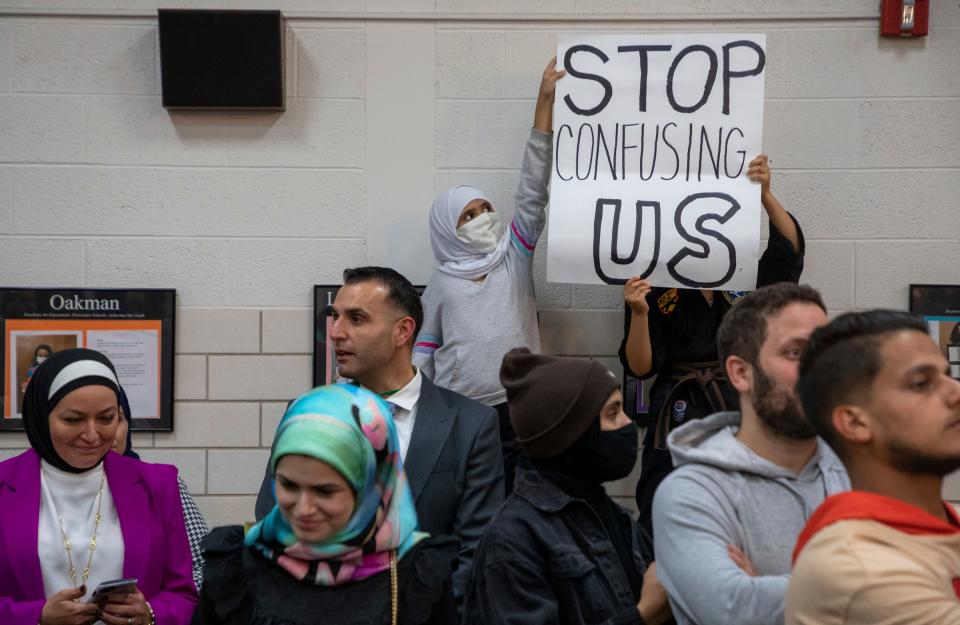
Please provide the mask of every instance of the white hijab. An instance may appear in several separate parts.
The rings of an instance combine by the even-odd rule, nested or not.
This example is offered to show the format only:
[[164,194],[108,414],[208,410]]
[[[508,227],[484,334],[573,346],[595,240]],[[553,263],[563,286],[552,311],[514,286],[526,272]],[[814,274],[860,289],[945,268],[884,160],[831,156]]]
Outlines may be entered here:
[[458,238],[456,232],[458,219],[465,206],[475,199],[489,200],[483,192],[471,186],[460,185],[443,192],[436,197],[431,208],[430,221],[430,235],[432,251],[439,271],[457,277],[471,280],[484,276],[501,264],[507,252],[509,241],[509,229],[505,230],[504,234],[495,250],[488,254],[478,253]]

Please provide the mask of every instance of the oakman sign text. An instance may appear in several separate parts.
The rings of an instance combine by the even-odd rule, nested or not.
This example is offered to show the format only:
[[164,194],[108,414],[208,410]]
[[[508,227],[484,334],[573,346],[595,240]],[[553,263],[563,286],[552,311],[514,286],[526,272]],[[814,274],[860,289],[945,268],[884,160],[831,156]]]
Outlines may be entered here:
[[82,299],[77,295],[65,298],[61,295],[57,294],[51,297],[49,301],[51,308],[56,311],[65,310],[94,311],[120,311],[119,299]]

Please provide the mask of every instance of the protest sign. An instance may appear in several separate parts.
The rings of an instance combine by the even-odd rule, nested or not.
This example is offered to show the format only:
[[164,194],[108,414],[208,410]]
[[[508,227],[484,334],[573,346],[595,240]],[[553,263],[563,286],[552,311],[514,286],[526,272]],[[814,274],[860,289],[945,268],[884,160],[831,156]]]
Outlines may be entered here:
[[765,36],[704,33],[667,35],[587,35],[562,38],[558,47],[558,66],[568,73],[556,86],[547,278],[553,282],[622,284],[633,275],[646,276],[655,286],[747,290],[755,288],[760,234],[760,186],[745,177],[749,161],[761,152],[765,50]]

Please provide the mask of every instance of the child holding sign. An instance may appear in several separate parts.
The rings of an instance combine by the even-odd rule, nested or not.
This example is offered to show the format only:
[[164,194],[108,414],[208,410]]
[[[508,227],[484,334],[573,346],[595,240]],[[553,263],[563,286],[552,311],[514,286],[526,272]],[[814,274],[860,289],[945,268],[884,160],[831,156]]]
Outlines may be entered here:
[[[702,418],[714,412],[738,409],[737,393],[729,386],[717,352],[716,333],[724,316],[742,292],[664,288],[652,288],[647,280],[635,276],[624,285],[625,317],[624,338],[618,351],[621,362],[628,373],[640,379],[658,376],[650,392],[649,422],[644,439],[641,460],[642,470],[636,493],[641,525],[652,534],[651,507],[656,488],[674,467],[665,440],[671,430],[693,419]],[[750,162],[747,177],[761,185],[761,202],[769,218],[770,228],[768,245],[758,263],[757,287],[784,281],[798,282],[803,269],[805,247],[803,235],[798,223],[783,207],[770,190],[770,169],[767,155],[759,155]]]
[[414,348],[413,363],[436,383],[499,410],[507,492],[511,492],[515,462],[515,435],[508,416],[505,392],[498,376],[503,355],[512,348],[527,347],[538,353],[540,347],[532,270],[534,247],[544,227],[552,153],[552,121],[556,82],[565,75],[553,58],[543,72],[531,133],[527,142],[516,199],[516,211],[505,232],[501,231],[499,216],[484,192],[467,185],[456,186],[436,196],[430,215],[430,236],[436,267],[423,294],[424,322]]

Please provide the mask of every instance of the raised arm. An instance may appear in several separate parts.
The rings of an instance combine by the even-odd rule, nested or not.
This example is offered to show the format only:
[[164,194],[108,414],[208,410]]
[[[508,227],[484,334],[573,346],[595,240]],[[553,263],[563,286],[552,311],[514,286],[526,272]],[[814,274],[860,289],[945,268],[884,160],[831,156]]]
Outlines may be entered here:
[[564,71],[555,69],[557,59],[553,58],[544,71],[539,88],[532,129],[526,146],[521,169],[521,178],[516,195],[516,209],[514,217],[509,226],[512,246],[521,257],[531,258],[538,240],[545,225],[545,207],[549,199],[548,190],[553,143],[552,124],[552,113],[555,96],[556,81],[565,75]]
[[535,111],[533,128],[545,133],[553,133],[553,108],[555,97],[556,82],[566,74],[565,70],[556,70],[557,57],[553,57],[545,68],[540,85]]
[[647,296],[653,289],[648,281],[637,276],[628,280],[624,286],[624,300],[630,310],[631,317],[624,347],[624,352],[629,370],[634,374],[641,377],[647,375],[653,368],[653,353],[649,330],[649,305],[647,301]]
[[774,195],[770,189],[771,175],[768,156],[764,154],[760,154],[749,163],[747,174],[750,180],[761,184],[761,202],[768,215],[770,223],[792,244],[794,252],[799,252],[801,248],[800,237],[794,221]]

